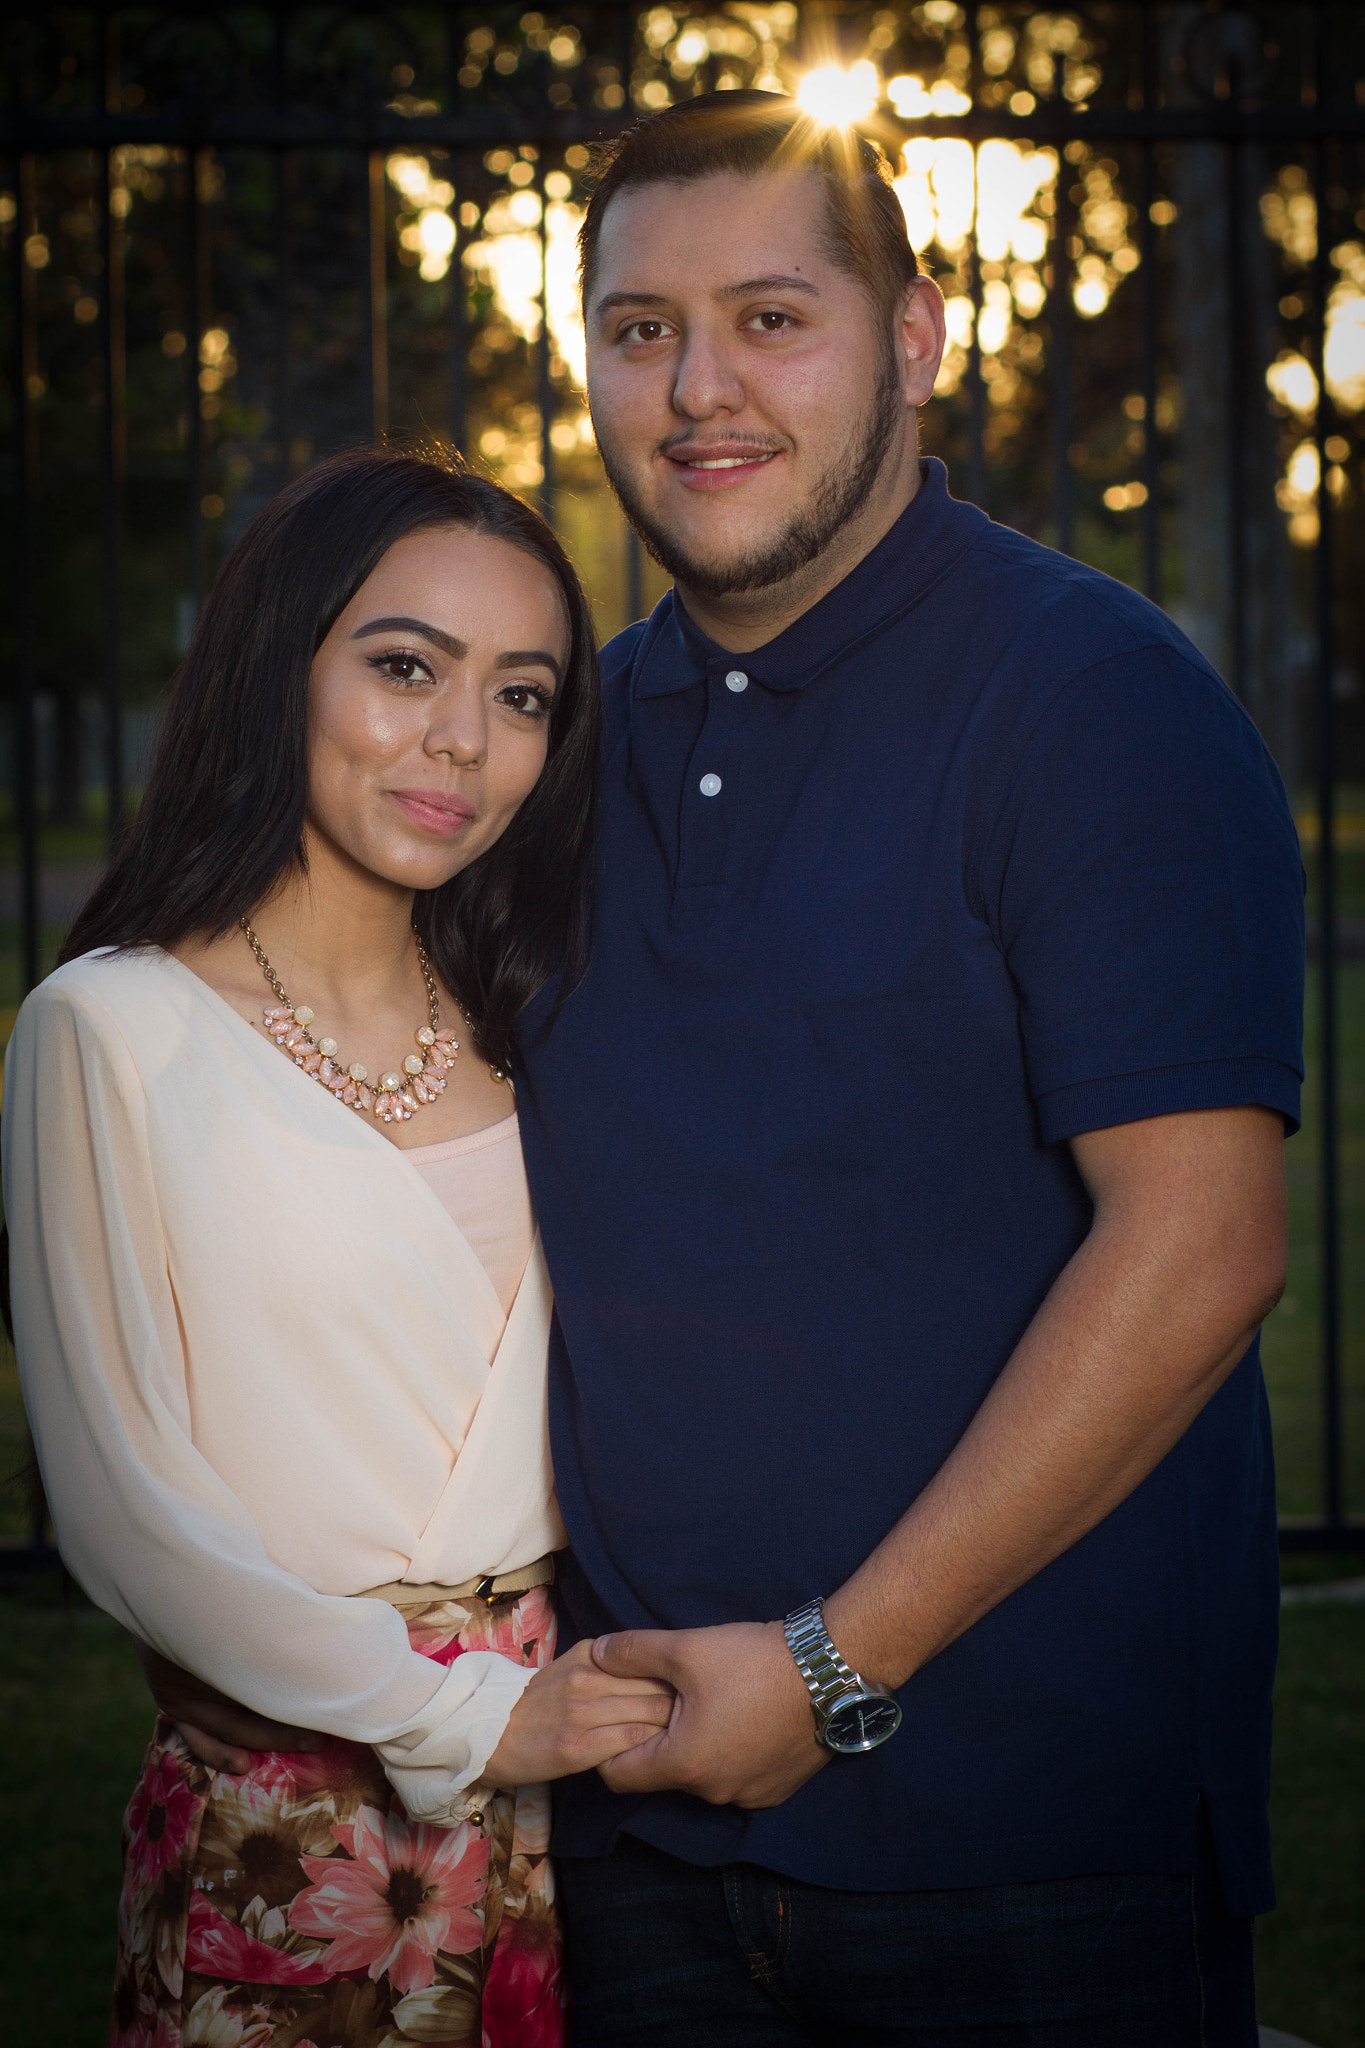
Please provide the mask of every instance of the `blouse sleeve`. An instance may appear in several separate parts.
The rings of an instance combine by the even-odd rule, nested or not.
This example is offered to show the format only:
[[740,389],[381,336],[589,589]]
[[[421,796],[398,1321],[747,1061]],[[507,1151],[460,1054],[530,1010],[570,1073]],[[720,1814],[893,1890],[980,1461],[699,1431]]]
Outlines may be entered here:
[[458,1820],[531,1674],[494,1652],[466,1652],[447,1671],[411,1649],[402,1617],[384,1601],[324,1595],[272,1560],[246,1507],[195,1448],[185,1359],[148,1142],[145,1089],[118,1027],[85,990],[48,984],[28,999],[18,1017],[5,1064],[3,1150],[16,1346],[25,1400],[62,1557],[93,1600],[156,1650],[257,1712],[373,1746],[412,1818],[448,1824]]

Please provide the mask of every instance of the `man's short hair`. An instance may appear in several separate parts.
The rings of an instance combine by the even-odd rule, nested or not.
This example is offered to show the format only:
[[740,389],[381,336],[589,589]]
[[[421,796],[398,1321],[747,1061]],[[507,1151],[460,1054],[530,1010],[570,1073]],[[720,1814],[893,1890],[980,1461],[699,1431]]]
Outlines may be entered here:
[[580,275],[585,302],[590,289],[603,218],[611,199],[623,190],[659,183],[689,182],[715,174],[756,175],[770,170],[809,169],[820,174],[826,201],[825,253],[834,264],[855,277],[876,307],[890,316],[919,270],[886,158],[874,143],[855,133],[818,124],[790,97],[756,89],[738,89],[701,95],[640,119],[622,134],[597,148],[588,172],[591,194],[579,237]]

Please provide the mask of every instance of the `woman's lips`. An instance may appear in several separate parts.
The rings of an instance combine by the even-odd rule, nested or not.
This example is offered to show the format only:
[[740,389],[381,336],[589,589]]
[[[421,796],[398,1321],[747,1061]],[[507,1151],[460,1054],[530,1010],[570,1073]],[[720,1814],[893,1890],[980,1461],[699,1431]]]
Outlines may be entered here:
[[711,490],[730,488],[742,483],[777,460],[782,452],[778,450],[720,448],[714,451],[697,450],[668,455],[667,459],[683,483],[692,489]]
[[418,790],[403,790],[390,793],[411,820],[425,829],[447,837],[454,837],[476,817],[475,807],[458,798],[435,792]]

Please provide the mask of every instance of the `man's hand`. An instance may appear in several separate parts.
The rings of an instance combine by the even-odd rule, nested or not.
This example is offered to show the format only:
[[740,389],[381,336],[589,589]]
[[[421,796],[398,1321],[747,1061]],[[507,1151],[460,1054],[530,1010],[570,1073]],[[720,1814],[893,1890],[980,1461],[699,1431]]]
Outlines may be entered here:
[[232,1775],[242,1775],[251,1769],[254,1751],[316,1752],[326,1739],[313,1732],[258,1716],[172,1663],[139,1641],[136,1646],[145,1678],[157,1707],[173,1721],[191,1753],[207,1767]]
[[594,1664],[591,1645],[583,1641],[534,1675],[513,1710],[505,1731],[483,1772],[483,1781],[498,1788],[538,1783],[596,1768],[623,1752],[632,1752],[668,1724],[675,1700],[671,1688],[651,1677],[609,1674]]
[[733,1624],[681,1631],[629,1631],[599,1638],[592,1648],[597,1667],[620,1678],[651,1678],[668,1683],[677,1696],[667,1728],[628,1752],[599,1766],[600,1774],[610,1789],[624,1793],[680,1789],[711,1803],[753,1809],[780,1805],[830,1759],[817,1742],[810,1698],[778,1624]]

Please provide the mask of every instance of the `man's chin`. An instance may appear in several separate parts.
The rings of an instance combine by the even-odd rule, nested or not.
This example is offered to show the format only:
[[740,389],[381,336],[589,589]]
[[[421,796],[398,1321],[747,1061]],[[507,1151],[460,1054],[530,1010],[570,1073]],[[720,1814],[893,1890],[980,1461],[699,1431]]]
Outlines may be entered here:
[[718,532],[714,525],[704,535],[687,531],[654,516],[646,516],[639,506],[625,508],[649,553],[679,584],[703,597],[714,598],[764,590],[790,576],[794,567],[789,521],[773,520],[770,530],[756,532],[751,518],[729,522]]

